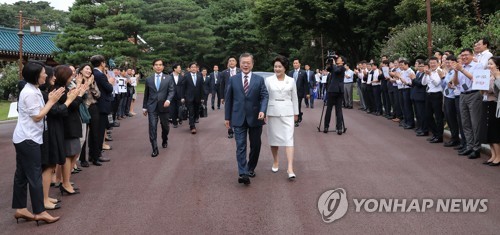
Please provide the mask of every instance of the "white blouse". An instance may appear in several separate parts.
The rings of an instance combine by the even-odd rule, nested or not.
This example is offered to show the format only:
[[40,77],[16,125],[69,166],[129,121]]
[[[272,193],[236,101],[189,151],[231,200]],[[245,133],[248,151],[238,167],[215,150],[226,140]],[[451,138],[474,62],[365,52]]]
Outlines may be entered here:
[[38,115],[45,105],[45,103],[41,91],[35,86],[29,83],[27,83],[21,92],[19,97],[18,106],[18,112],[19,114],[17,124],[13,134],[13,143],[17,144],[22,142],[26,140],[31,140],[39,144],[43,144],[43,138],[44,124],[45,118],[37,122],[34,121],[32,117]]

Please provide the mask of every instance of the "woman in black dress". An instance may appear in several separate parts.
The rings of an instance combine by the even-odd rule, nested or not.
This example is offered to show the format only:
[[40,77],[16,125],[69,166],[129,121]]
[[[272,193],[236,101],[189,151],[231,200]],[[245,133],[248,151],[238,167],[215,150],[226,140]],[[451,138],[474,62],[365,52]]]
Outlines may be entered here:
[[[69,92],[65,102],[61,102],[61,99],[52,106],[46,117],[47,125],[43,134],[42,155],[42,177],[43,185],[44,205],[47,210],[59,209],[60,205],[58,204],[59,200],[49,197],[49,192],[51,179],[57,165],[64,165],[65,161],[64,135],[63,120],[67,115],[67,108],[69,105],[75,98],[77,94],[76,92]],[[44,99],[47,103],[48,97],[48,91],[53,90],[55,81],[54,71],[52,67],[46,66],[45,69],[47,75],[46,84],[40,86]]]

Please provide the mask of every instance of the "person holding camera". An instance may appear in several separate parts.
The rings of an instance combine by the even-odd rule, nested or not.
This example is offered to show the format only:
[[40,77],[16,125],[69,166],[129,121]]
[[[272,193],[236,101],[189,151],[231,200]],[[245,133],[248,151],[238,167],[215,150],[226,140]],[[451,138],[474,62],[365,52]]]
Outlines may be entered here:
[[339,56],[334,58],[334,60],[328,69],[327,69],[330,73],[327,82],[327,108],[325,116],[324,133],[328,133],[329,125],[331,117],[332,108],[335,104],[336,120],[336,126],[337,134],[340,135],[346,131],[343,121],[342,106],[343,95],[344,91],[344,79],[346,70],[344,66],[345,60],[343,56]]

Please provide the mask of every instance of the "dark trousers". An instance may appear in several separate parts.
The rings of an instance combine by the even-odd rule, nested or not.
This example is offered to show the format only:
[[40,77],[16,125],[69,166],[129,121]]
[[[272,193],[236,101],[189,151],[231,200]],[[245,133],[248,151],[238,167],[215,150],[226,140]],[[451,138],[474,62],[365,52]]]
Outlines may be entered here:
[[178,125],[178,122],[182,122],[179,117],[179,111],[180,101],[174,98],[171,102],[169,108],[169,117],[172,121],[173,126],[174,125]]
[[444,99],[444,108],[446,120],[451,133],[451,140],[453,141],[457,141],[460,139],[459,136],[460,130],[459,132],[459,127],[457,111],[454,98],[450,98],[446,97]]
[[425,115],[426,111],[426,102],[424,101],[420,101],[414,100],[415,111],[417,123],[417,127],[423,132],[428,132],[428,127]]
[[189,114],[189,121],[190,129],[194,129],[196,128],[195,124],[195,120],[198,120],[199,118],[199,112],[201,104],[201,102],[194,101],[192,102],[188,102],[187,105],[188,110]]
[[217,97],[217,108],[220,108],[221,100],[221,95],[220,86],[221,85],[217,84],[216,85],[217,88],[214,89],[212,93],[211,101],[212,107],[214,107],[215,99],[216,95]]
[[405,124],[408,126],[410,126],[414,127],[415,125],[415,120],[414,111],[412,103],[410,96],[410,89],[408,88],[404,89],[401,89],[402,92],[403,106]]
[[[245,121],[242,126],[234,127],[234,131],[236,144],[236,155],[238,166],[238,171],[239,175],[248,175],[248,171],[254,171],[257,165],[259,158],[261,146],[261,142],[262,126],[252,127],[248,126],[247,122]],[[247,132],[250,143],[250,152],[249,156],[248,165],[246,159],[247,145]]]
[[426,120],[428,124],[430,129],[435,137],[439,138],[443,138],[444,122],[444,117],[442,108],[443,106],[443,96],[442,92],[436,92],[434,93],[428,93],[426,101]]
[[128,93],[121,93],[119,96],[121,97],[119,103],[118,111],[117,115],[118,117],[122,117],[129,113],[125,111],[128,98]]
[[100,113],[99,120],[99,128],[97,132],[97,143],[98,153],[97,158],[99,158],[101,156],[102,146],[104,142],[104,136],[105,132],[109,125],[108,116],[108,114]]
[[393,111],[392,115],[395,117],[400,118],[402,117],[402,113],[401,106],[399,100],[399,92],[397,88],[393,88],[392,90],[389,90],[389,98],[392,104],[393,110]]
[[302,102],[302,101],[304,98],[305,97],[301,97],[299,96],[298,98],[299,112],[298,122],[301,122],[302,120],[303,114],[301,110]]
[[461,141],[461,145],[465,147],[466,146],[467,142],[463,128],[462,123],[462,119],[460,109],[460,104],[461,96],[455,96],[455,106],[457,113],[457,117],[459,130]]
[[114,99],[112,104],[112,108],[113,120],[115,121],[117,116],[120,117],[120,114],[118,113],[122,96],[121,94],[115,94]]
[[132,100],[132,98],[135,92],[135,88],[133,87],[129,87],[127,88],[128,92],[125,94],[127,94],[127,98],[125,103],[124,114],[126,115],[130,114],[130,108]]
[[382,102],[383,100],[384,113],[387,115],[391,115],[392,111],[391,110],[392,104],[390,99],[389,98],[389,93],[387,89],[382,89]]
[[[102,147],[102,140],[100,144],[99,143],[100,138],[102,138],[102,134],[100,137],[100,120],[101,116],[98,109],[97,104],[91,104],[88,109],[91,117],[90,122],[88,126],[89,130],[89,133],[87,138],[86,145],[88,145],[89,151],[89,161],[95,161],[99,158],[100,154],[100,150]],[[105,120],[107,121],[107,116],[105,116]]]
[[367,84],[365,90],[364,99],[365,97],[365,102],[369,111],[371,112],[375,112],[375,103],[374,99],[373,88],[372,86]]
[[153,149],[158,149],[157,140],[158,118],[160,121],[162,132],[162,144],[167,143],[168,139],[169,129],[169,123],[168,121],[169,113],[165,112],[148,112],[149,130],[149,138],[151,145]]
[[21,209],[27,207],[27,186],[29,183],[29,188],[32,208],[34,214],[45,212],[43,194],[41,157],[41,145],[31,140],[26,140],[18,144],[14,144],[16,152],[16,169],[14,179],[12,209]]
[[334,105],[335,105],[336,123],[336,129],[338,130],[342,130],[343,128],[343,120],[342,105],[343,95],[342,93],[338,93],[328,92],[327,95],[328,95],[327,104],[327,108],[325,116],[325,121],[324,126],[325,128],[329,128],[329,124],[331,119],[331,113]]
[[374,85],[376,86],[372,86],[373,95],[374,99],[374,106],[375,112],[382,113],[382,108],[381,91],[381,86],[379,85]]
[[314,108],[314,97],[313,92],[314,94],[313,90],[315,89],[311,88],[310,91],[310,98],[308,99],[310,108]]

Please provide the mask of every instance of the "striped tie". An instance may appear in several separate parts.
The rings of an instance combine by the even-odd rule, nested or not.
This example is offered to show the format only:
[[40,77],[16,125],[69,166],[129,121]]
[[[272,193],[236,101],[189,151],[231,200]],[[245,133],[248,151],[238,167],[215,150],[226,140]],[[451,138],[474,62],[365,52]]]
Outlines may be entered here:
[[244,91],[246,96],[248,93],[249,86],[248,81],[248,77],[246,74],[244,77]]

